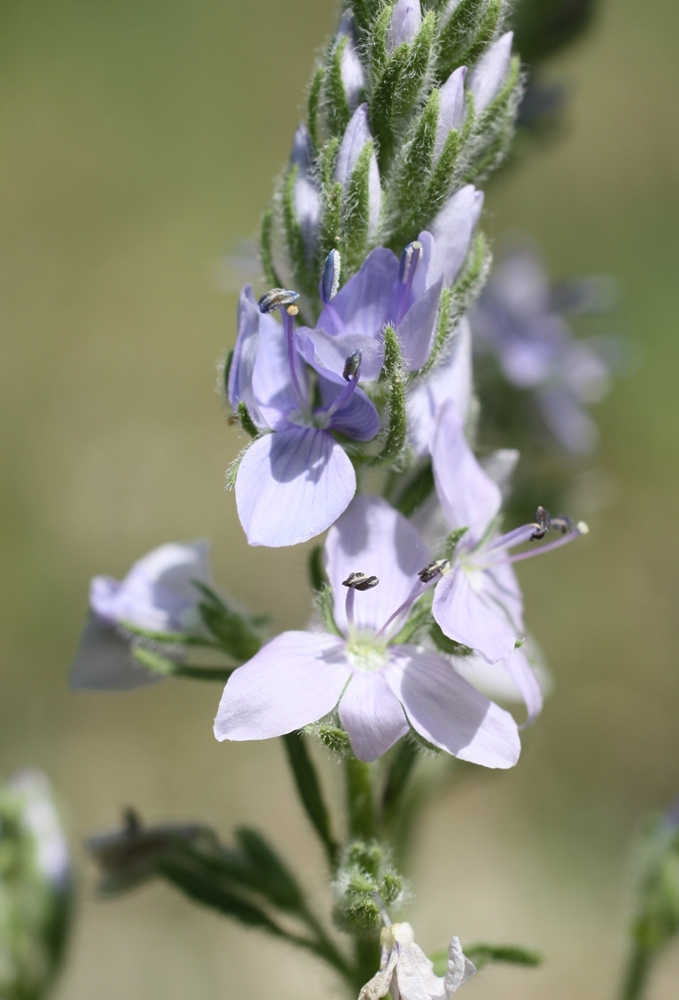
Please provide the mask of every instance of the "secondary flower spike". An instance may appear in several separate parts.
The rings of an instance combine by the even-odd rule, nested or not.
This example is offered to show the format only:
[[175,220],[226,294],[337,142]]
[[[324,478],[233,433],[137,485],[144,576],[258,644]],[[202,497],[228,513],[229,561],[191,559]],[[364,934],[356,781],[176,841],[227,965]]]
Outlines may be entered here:
[[[239,332],[229,375],[228,398],[235,412],[242,402],[260,434],[240,460],[235,486],[238,514],[250,544],[277,547],[299,544],[327,529],[348,506],[356,490],[356,476],[351,460],[331,432],[336,431],[355,441],[369,441],[378,433],[380,422],[377,410],[358,385],[364,369],[380,372],[380,345],[371,339],[356,337],[324,344],[310,357],[308,351],[309,337],[294,325],[296,293],[274,288],[256,303],[249,284],[241,292],[239,308]],[[317,373],[315,393],[304,360],[310,361]],[[279,307],[283,321],[282,327],[270,312]]]
[[[509,657],[524,632],[522,594],[512,566],[514,562],[566,544],[588,530],[584,522],[574,526],[567,518],[550,518],[540,507],[535,521],[498,537],[494,527],[502,502],[501,490],[479,464],[465,439],[461,418],[450,402],[441,409],[432,449],[432,461],[437,494],[449,527],[454,531],[465,530],[456,547],[454,565],[441,578],[436,588],[433,605],[433,614],[444,633],[455,641],[477,650],[491,663]],[[510,556],[510,549],[526,542],[541,540],[550,528],[560,532],[560,539],[530,551]]]
[[477,970],[464,954],[458,937],[452,937],[448,952],[448,967],[445,977],[436,976],[431,961],[416,943],[412,926],[405,923],[396,923],[384,928],[381,935],[381,968],[372,979],[364,986],[359,995],[359,1000],[378,1000],[389,995],[393,1000],[448,1000]]
[[125,624],[156,632],[185,632],[200,627],[198,608],[200,594],[193,581],[210,585],[211,577],[209,562],[210,544],[206,539],[185,543],[167,543],[153,550],[135,563],[121,582],[107,576],[94,576],[90,586],[90,614],[71,671],[70,685],[77,689],[124,690],[155,683],[162,676],[148,671],[131,658],[129,641],[124,634]]
[[521,748],[514,719],[461,678],[450,662],[428,648],[395,642],[413,604],[431,585],[420,581],[419,572],[431,560],[414,526],[380,497],[360,494],[330,530],[325,547],[327,571],[334,593],[334,615],[339,633],[292,631],[277,636],[231,676],[224,690],[213,729],[218,740],[270,739],[305,727],[337,709],[340,723],[348,735],[355,755],[365,761],[374,761],[412,728],[428,742],[457,757],[489,767],[507,768],[516,763]]

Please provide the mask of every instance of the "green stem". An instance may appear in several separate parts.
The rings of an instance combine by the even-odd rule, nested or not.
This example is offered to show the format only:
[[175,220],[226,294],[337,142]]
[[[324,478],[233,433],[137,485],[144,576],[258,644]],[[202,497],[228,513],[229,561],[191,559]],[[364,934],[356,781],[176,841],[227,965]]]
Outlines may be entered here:
[[633,951],[631,952],[627,967],[620,1000],[640,1000],[645,995],[654,956],[652,952],[635,942]]
[[377,937],[358,937],[355,942],[355,963],[353,984],[357,992],[373,977],[380,966],[380,956],[379,941]]
[[347,805],[350,837],[371,840],[377,837],[377,819],[374,792],[374,771],[373,766],[357,759],[352,755],[345,758]]
[[339,848],[332,834],[329,812],[325,803],[315,768],[308,753],[303,737],[299,732],[293,732],[282,737],[298,795],[309,820],[319,837],[325,849],[331,871],[336,870]]
[[194,680],[205,681],[211,681],[225,683],[231,676],[235,668],[200,666],[194,666],[182,664],[177,664],[171,676],[183,677]]
[[414,743],[407,739],[400,742],[390,766],[382,797],[382,810],[384,822],[388,823],[395,818],[397,811],[418,758],[418,750]]

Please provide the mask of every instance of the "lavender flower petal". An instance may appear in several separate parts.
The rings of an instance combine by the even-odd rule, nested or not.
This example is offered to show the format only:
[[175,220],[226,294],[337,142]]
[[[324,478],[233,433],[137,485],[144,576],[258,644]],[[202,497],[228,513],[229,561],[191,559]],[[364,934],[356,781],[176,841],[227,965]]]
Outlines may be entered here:
[[518,689],[526,705],[527,715],[525,726],[532,724],[540,713],[543,706],[543,693],[537,676],[531,665],[523,648],[518,648],[503,662],[503,666]]
[[244,402],[253,421],[261,427],[266,424],[258,408],[253,389],[253,375],[259,344],[261,314],[255,301],[251,285],[247,284],[240,293],[238,309],[238,334],[231,362],[228,383],[228,397],[231,407],[236,411],[240,402]]
[[408,597],[417,579],[417,574],[429,562],[429,554],[417,531],[411,523],[379,496],[369,495],[358,495],[328,533],[325,548],[326,568],[334,593],[335,622],[345,635],[348,629],[345,608],[346,588],[341,585],[351,572],[360,571],[377,576],[381,582],[375,588],[356,595],[354,615],[357,628],[376,632]]
[[352,463],[342,448],[327,431],[297,426],[261,437],[251,445],[241,461],[235,486],[238,514],[250,544],[277,547],[299,544],[319,534],[331,525],[347,507],[356,490],[356,478]]
[[[379,415],[373,403],[360,388],[355,388],[347,403],[332,414],[328,423],[329,429],[337,431],[357,441],[370,441],[376,436],[380,428],[380,420]],[[319,385],[324,406],[330,406],[342,390],[337,385],[319,379]]]
[[297,730],[329,713],[335,706],[352,672],[344,656],[344,645],[330,635],[294,631],[282,633],[266,645],[247,663],[234,672],[225,687],[214,724],[215,737],[221,741],[226,739],[238,741],[271,738]]
[[415,37],[422,23],[420,0],[397,0],[390,21],[387,37],[387,49],[390,54],[400,45],[404,43],[410,43]]
[[500,509],[502,500],[500,489],[481,468],[465,439],[462,420],[453,403],[448,402],[441,408],[432,446],[432,462],[437,493],[450,527],[454,529],[468,526],[470,541],[478,542]]
[[443,278],[439,278],[408,310],[398,328],[398,334],[407,371],[415,371],[420,369],[426,361],[429,355],[435,330]]
[[353,333],[375,338],[381,335],[384,325],[395,317],[397,309],[393,290],[398,287],[399,261],[390,250],[378,246],[369,254],[359,272],[344,285],[332,301],[331,306],[324,309],[316,326],[330,334]]
[[445,284],[453,283],[464,263],[470,247],[473,234],[479,220],[483,205],[483,192],[476,190],[473,185],[466,185],[453,194],[440,211],[432,223],[430,229],[435,241],[435,255],[430,268],[433,280],[442,274]]
[[452,73],[442,87],[440,94],[440,109],[434,148],[434,158],[438,159],[443,149],[446,140],[452,129],[460,130],[466,119],[465,94],[464,85],[468,67],[461,66]]
[[299,222],[307,252],[311,257],[316,241],[316,231],[320,215],[320,197],[312,171],[312,141],[305,123],[300,123],[295,134],[290,160],[292,165],[298,168],[293,189],[293,200],[295,213]]
[[442,578],[436,587],[432,609],[434,617],[444,633],[455,641],[475,649],[491,662],[506,659],[515,648],[516,632],[494,607],[490,606],[484,599],[483,593],[477,593],[472,587],[463,569],[458,565]]
[[507,32],[489,47],[470,74],[469,81],[469,88],[474,98],[474,106],[476,114],[482,113],[492,102],[500,91],[506,75],[510,60],[513,37],[513,32]]
[[130,644],[116,631],[115,627],[101,620],[94,614],[89,615],[71,670],[69,681],[71,688],[82,690],[129,690],[155,683],[163,679],[161,675],[153,673],[132,659],[130,651]]
[[[261,414],[272,429],[276,430],[287,425],[287,417],[299,411],[299,403],[292,382],[286,340],[282,326],[271,315],[263,314],[261,318],[258,354],[253,373],[253,389]],[[295,351],[295,358],[298,384],[303,388],[307,386],[306,378],[301,359]]]
[[365,77],[362,63],[357,49],[352,12],[345,12],[340,22],[336,37],[338,44],[344,37],[348,39],[344,47],[341,58],[341,77],[350,110],[353,112],[356,108],[365,85]]
[[358,333],[350,333],[334,335],[328,334],[322,329],[302,328],[296,330],[296,340],[299,351],[304,360],[321,375],[341,385],[346,384],[343,373],[347,358],[357,350],[361,351],[360,382],[376,380],[382,368],[384,353],[382,338]]
[[384,753],[401,737],[407,733],[408,725],[401,705],[392,692],[382,672],[364,672],[356,670],[343,695],[339,707],[339,718],[348,735],[355,755],[361,760],[368,762],[375,760]]
[[449,663],[435,653],[418,647],[396,646],[391,648],[391,661],[386,670],[387,679],[393,692],[402,703],[411,724],[428,742],[462,759],[488,767],[507,768],[513,766],[519,758],[520,746],[517,727],[511,715],[492,703],[458,675]]

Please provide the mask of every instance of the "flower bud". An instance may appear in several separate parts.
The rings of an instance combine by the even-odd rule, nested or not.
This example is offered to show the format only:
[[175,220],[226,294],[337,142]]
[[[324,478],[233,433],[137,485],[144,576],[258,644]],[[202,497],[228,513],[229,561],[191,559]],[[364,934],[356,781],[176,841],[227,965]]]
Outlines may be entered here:
[[293,189],[293,203],[308,255],[312,256],[316,240],[316,231],[320,213],[320,196],[312,172],[312,141],[306,125],[301,122],[295,134],[290,159],[290,167],[298,167]]
[[[348,189],[354,169],[367,142],[372,140],[368,119],[368,104],[362,104],[355,111],[348,125],[339,148],[336,167],[336,179],[341,183],[345,194]],[[370,162],[368,183],[369,199],[369,213],[368,236],[373,237],[379,224],[382,197],[379,173],[376,157],[373,150]]]
[[390,22],[387,37],[387,49],[390,54],[400,45],[404,43],[410,43],[415,37],[422,23],[420,0],[397,0]]
[[473,185],[466,185],[453,194],[432,222],[430,230],[435,240],[435,258],[430,266],[434,276],[443,275],[444,285],[453,283],[463,265],[470,247],[472,238],[480,217],[483,204],[483,193],[475,189]]
[[363,67],[357,47],[352,12],[346,11],[341,20],[336,37],[336,43],[340,44],[343,38],[347,39],[342,52],[341,61],[341,72],[342,82],[350,111],[354,111],[358,105],[361,94],[365,86],[365,76]]
[[470,74],[468,85],[474,99],[474,106],[476,114],[483,112],[492,102],[496,98],[502,87],[510,61],[513,36],[513,32],[507,32],[488,48]]
[[440,93],[440,108],[434,150],[434,158],[436,159],[440,156],[449,133],[454,129],[460,130],[465,121],[466,115],[464,83],[467,72],[467,67],[461,66],[452,73],[442,87]]

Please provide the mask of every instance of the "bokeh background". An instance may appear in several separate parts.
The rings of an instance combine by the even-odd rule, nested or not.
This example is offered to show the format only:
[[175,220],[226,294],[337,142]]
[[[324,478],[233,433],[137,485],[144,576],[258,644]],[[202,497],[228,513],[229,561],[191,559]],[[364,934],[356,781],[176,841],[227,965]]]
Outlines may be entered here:
[[[314,962],[198,910],[159,885],[110,904],[93,899],[94,876],[79,845],[88,831],[116,824],[121,805],[134,803],[149,820],[195,817],[227,832],[238,821],[274,829],[280,848],[300,863],[309,886],[320,881],[324,864],[293,799],[279,744],[219,746],[210,729],[220,691],[177,681],[131,695],[70,694],[66,674],[85,614],[88,579],[98,571],[120,576],[137,557],[165,540],[212,536],[216,578],[258,611],[274,610],[279,627],[301,626],[309,613],[302,552],[249,550],[222,475],[241,445],[215,395],[215,360],[234,340],[235,298],[222,259],[253,233],[277,171],[286,158],[313,58],[335,20],[332,0],[107,0],[8,0],[0,6],[0,321],[2,331],[0,525],[1,636],[0,769],[44,766],[59,789],[79,867],[81,903],[69,960],[57,993],[59,1000],[166,1000],[335,996],[335,984]],[[540,240],[555,276],[594,272],[617,275],[623,293],[616,324],[634,346],[635,365],[597,412],[607,506],[592,517],[589,539],[552,558],[522,565],[529,621],[548,655],[556,687],[539,724],[525,736],[521,764],[508,775],[473,771],[437,792],[419,827],[411,918],[425,947],[438,949],[450,936],[522,943],[543,949],[549,960],[538,972],[494,967],[465,987],[471,1000],[613,997],[620,971],[634,869],[628,851],[642,814],[679,798],[679,391],[679,139],[677,128],[679,9],[673,0],[608,0],[587,38],[550,64],[550,76],[567,80],[574,96],[563,136],[491,185],[484,225],[493,236],[520,228]],[[653,983],[652,1000],[677,998],[679,949],[666,954]]]

